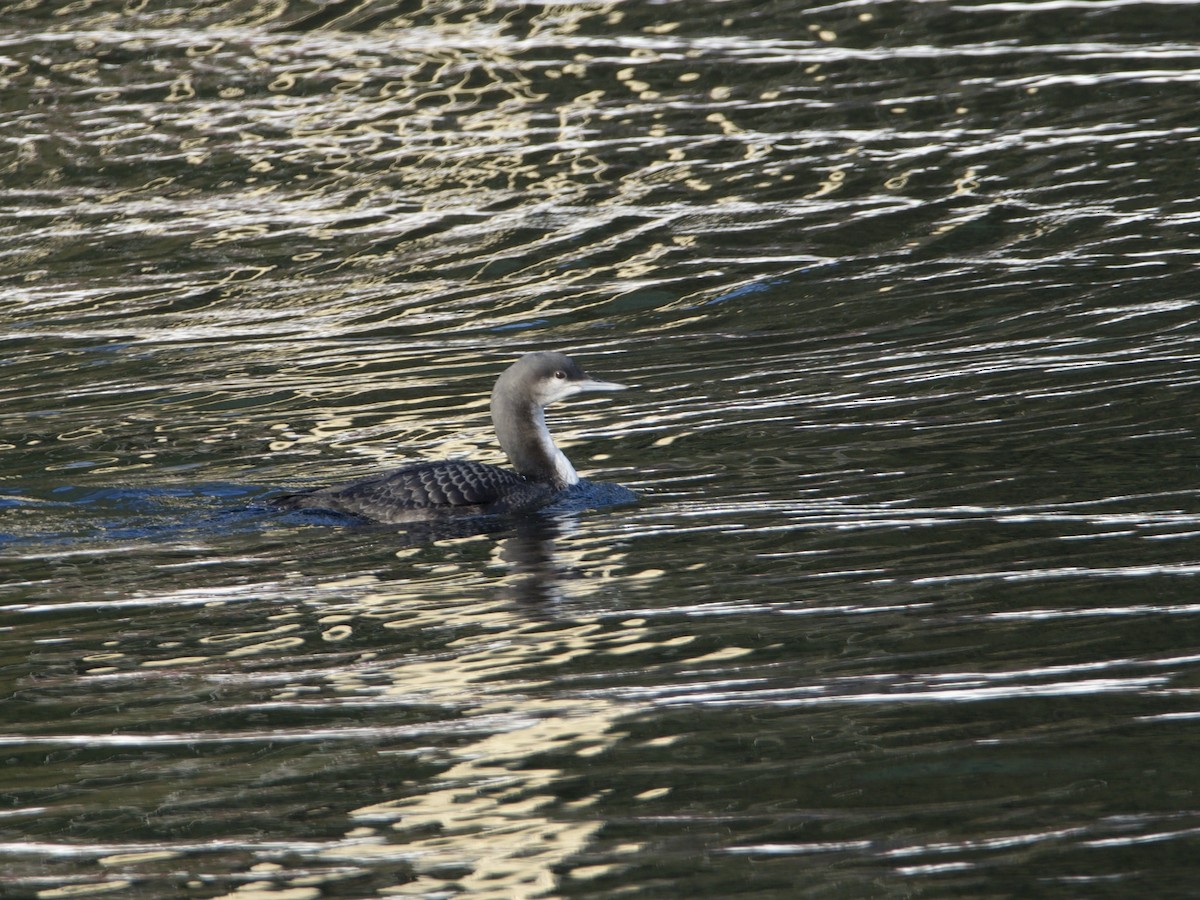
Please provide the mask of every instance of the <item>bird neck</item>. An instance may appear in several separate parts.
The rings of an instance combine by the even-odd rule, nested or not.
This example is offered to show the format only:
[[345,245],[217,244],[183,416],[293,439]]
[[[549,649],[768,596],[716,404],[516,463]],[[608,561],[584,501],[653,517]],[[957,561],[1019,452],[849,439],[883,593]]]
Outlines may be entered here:
[[554,444],[545,422],[543,408],[533,402],[516,400],[510,396],[493,397],[491,408],[493,422],[500,445],[517,472],[529,480],[549,484],[559,489],[578,483],[579,477],[569,460]]

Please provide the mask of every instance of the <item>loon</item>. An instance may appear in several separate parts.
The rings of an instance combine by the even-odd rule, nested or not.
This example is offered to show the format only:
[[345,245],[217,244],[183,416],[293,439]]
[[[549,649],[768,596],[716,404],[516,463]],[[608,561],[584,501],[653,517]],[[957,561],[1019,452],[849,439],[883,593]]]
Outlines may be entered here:
[[543,506],[581,479],[569,460],[555,445],[545,423],[544,408],[551,403],[584,392],[625,390],[625,385],[595,379],[584,372],[576,362],[561,353],[542,351],[524,355],[501,374],[491,395],[490,410],[496,437],[515,471],[483,463],[453,460],[423,462],[345,484],[281,495],[271,502],[286,509],[316,509],[348,514],[386,524],[438,521],[458,516],[521,514]]

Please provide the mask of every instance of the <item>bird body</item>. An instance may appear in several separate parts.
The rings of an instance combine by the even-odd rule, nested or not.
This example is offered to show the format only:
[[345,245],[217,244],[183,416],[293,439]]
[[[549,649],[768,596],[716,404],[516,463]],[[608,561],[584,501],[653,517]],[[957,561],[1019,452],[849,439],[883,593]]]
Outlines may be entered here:
[[272,502],[287,509],[319,509],[348,514],[387,524],[436,521],[459,516],[520,514],[540,508],[580,480],[572,464],[554,443],[545,424],[544,407],[554,401],[586,391],[616,391],[625,386],[590,378],[574,361],[560,353],[538,352],[524,355],[500,376],[492,393],[491,412],[497,438],[515,470],[472,461],[454,460],[423,462],[337,486],[281,495]]

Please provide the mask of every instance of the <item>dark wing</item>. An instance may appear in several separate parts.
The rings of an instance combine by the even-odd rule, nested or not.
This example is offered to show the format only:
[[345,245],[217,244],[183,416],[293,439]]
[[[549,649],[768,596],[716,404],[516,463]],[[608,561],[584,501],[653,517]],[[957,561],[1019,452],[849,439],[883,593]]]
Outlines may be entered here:
[[368,479],[348,485],[337,493],[348,498],[352,496],[377,495],[385,497],[393,504],[416,508],[487,505],[501,498],[507,492],[525,485],[526,480],[514,472],[494,466],[468,461],[442,461],[419,464],[390,472],[373,479]]
[[543,486],[529,482],[517,473],[491,465],[468,461],[440,461],[418,464],[343,485],[281,496],[273,502],[288,508],[317,508],[349,513],[384,522],[400,522],[427,519],[437,515],[510,510],[528,506],[548,492]]

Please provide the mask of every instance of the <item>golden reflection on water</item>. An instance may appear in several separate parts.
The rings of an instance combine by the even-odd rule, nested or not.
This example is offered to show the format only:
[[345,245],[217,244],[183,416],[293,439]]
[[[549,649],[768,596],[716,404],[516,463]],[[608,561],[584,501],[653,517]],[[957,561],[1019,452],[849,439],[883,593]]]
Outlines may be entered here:
[[[83,656],[89,679],[110,679],[114,691],[153,692],[162,677],[177,685],[189,684],[188,673],[222,686],[230,713],[243,707],[238,685],[269,689],[245,707],[253,722],[224,732],[123,731],[110,737],[127,745],[176,745],[191,741],[356,741],[362,738],[397,742],[366,753],[413,755],[437,765],[437,773],[388,796],[361,795],[364,804],[348,812],[342,838],[297,851],[337,864],[377,868],[391,859],[401,863],[391,893],[405,895],[454,890],[485,898],[534,897],[552,891],[565,870],[577,881],[599,876],[616,863],[571,870],[570,864],[591,842],[603,821],[587,812],[606,790],[568,800],[561,795],[576,774],[547,761],[565,754],[578,762],[604,753],[627,736],[619,722],[637,708],[630,701],[591,695],[586,689],[597,660],[611,659],[611,668],[628,667],[628,656],[661,646],[641,617],[615,622],[583,613],[590,601],[620,583],[620,553],[554,529],[550,533],[520,534],[498,540],[478,536],[443,543],[449,553],[412,548],[395,553],[409,578],[364,571],[308,584],[303,572],[274,586],[284,603],[265,602],[268,585],[256,585],[253,597],[240,588],[175,591],[142,601],[163,610],[199,603],[205,614],[190,613],[178,639],[143,646],[137,634],[110,641]],[[340,698],[369,710],[440,710],[444,714],[412,731],[404,725],[339,724],[259,729],[253,709],[338,714]],[[354,644],[380,627],[395,631],[402,641],[427,633],[429,650],[388,653],[386,639]],[[263,877],[262,889],[306,883],[292,870],[261,861],[246,871]],[[113,853],[104,864],[122,870],[142,864],[137,854]],[[263,615],[252,624],[238,611],[246,600]],[[669,788],[649,787],[639,799],[654,799]],[[637,844],[627,844],[616,856],[637,852]],[[242,676],[228,666],[249,665]]]
[[[547,761],[565,755],[579,762],[604,753],[627,736],[620,721],[637,709],[631,701],[592,695],[586,688],[598,659],[624,669],[631,655],[692,640],[690,636],[656,637],[640,617],[617,622],[586,614],[588,604],[622,582],[620,550],[575,539],[564,528],[500,538],[473,537],[395,552],[403,574],[362,571],[311,583],[298,560],[295,575],[272,587],[178,590],[142,600],[163,610],[192,605],[178,638],[143,646],[138,634],[107,642],[84,656],[88,679],[110,678],[114,691],[155,692],[156,677],[187,685],[189,672],[220,686],[229,714],[243,707],[239,686],[259,685],[269,692],[243,709],[253,720],[226,732],[123,731],[110,737],[132,745],[212,740],[280,741],[386,739],[378,754],[417,755],[437,765],[437,773],[386,797],[361,793],[362,805],[347,814],[343,836],[310,851],[327,862],[374,867],[391,859],[402,863],[396,878],[416,872],[416,881],[399,881],[390,889],[399,895],[455,890],[479,897],[509,898],[545,895],[590,843],[602,822],[587,811],[607,790],[568,800],[561,793],[575,774]],[[369,710],[440,710],[443,714],[415,730],[388,724],[277,727],[261,730],[253,709],[338,714],[340,698]],[[365,638],[380,627],[394,631],[402,642],[422,634],[429,650],[388,652],[386,640]],[[272,863],[258,863],[247,872],[264,876],[263,891],[280,882],[300,886],[304,880]],[[607,871],[606,866],[592,866],[570,877],[584,880]],[[238,611],[246,601],[262,615],[251,623]],[[138,866],[139,859],[114,854],[113,867]],[[654,799],[669,788],[649,787],[640,799]],[[279,593],[279,603],[268,602],[271,589]],[[231,665],[250,665],[241,675]]]
[[[581,758],[601,753],[624,736],[617,723],[631,711],[628,704],[563,692],[544,677],[523,672],[563,672],[574,661],[600,654],[620,654],[625,646],[652,641],[641,620],[631,620],[616,632],[596,621],[570,619],[559,622],[508,598],[491,602],[444,596],[421,602],[411,592],[358,577],[323,585],[333,592],[363,589],[354,600],[331,609],[320,621],[337,629],[337,640],[346,639],[360,619],[379,621],[404,632],[465,632],[428,655],[408,655],[399,662],[366,663],[330,672],[328,681],[340,695],[445,709],[467,728],[463,735],[486,732],[437,751],[445,767],[430,781],[413,785],[410,795],[378,799],[353,811],[345,842],[328,854],[333,859],[404,858],[419,875],[416,881],[394,886],[396,893],[425,895],[457,886],[474,897],[517,898],[543,895],[554,887],[559,869],[586,848],[601,823],[585,813],[597,795],[565,803],[557,795],[565,773],[558,768],[529,764],[543,755],[569,753]],[[544,553],[566,557],[542,560],[557,567],[590,565],[585,591],[600,592],[609,577],[579,552],[543,544],[537,553],[514,548],[514,539],[493,546],[494,562]],[[462,580],[455,566],[441,566],[424,574],[423,585],[438,579],[449,592]],[[529,572],[516,568],[500,579],[518,594]],[[477,538],[460,543],[486,545]]]
[[[45,150],[28,162],[43,174],[77,167],[95,174],[91,187],[78,187],[37,241],[45,266],[22,273],[35,284],[85,235],[99,233],[104,241],[114,208],[122,211],[124,233],[184,241],[199,260],[237,254],[228,272],[256,266],[257,296],[267,308],[310,302],[324,319],[353,318],[368,294],[402,284],[393,320],[412,326],[451,327],[481,301],[494,325],[522,324],[534,316],[581,316],[612,301],[597,279],[617,280],[633,291],[691,240],[674,222],[692,203],[731,203],[733,195],[704,199],[717,182],[734,183],[762,162],[781,182],[795,177],[789,154],[775,161],[772,137],[739,122],[738,98],[727,85],[713,84],[703,45],[674,37],[679,21],[648,21],[630,47],[593,44],[586,32],[621,21],[627,14],[614,2],[512,8],[487,2],[392,11],[371,3],[336,4],[310,14],[294,4],[227,2],[188,12],[127,4],[33,9],[55,12],[48,39],[47,54],[72,58],[89,125],[68,117],[48,124]],[[144,300],[178,297],[168,266],[144,253],[138,288]],[[721,107],[693,119],[704,124],[683,139],[664,121],[663,103]],[[188,284],[187,293],[219,289],[213,308],[242,307],[245,299],[226,278]],[[305,297],[304,276],[346,273],[340,290]],[[29,90],[27,69],[16,62],[2,73],[15,90]],[[129,303],[128,279],[114,277],[107,305]],[[64,140],[67,132],[103,134],[95,141]],[[714,166],[708,152],[742,159]],[[656,209],[645,222],[632,221],[631,211]],[[476,283],[486,284],[486,299],[471,292]]]

